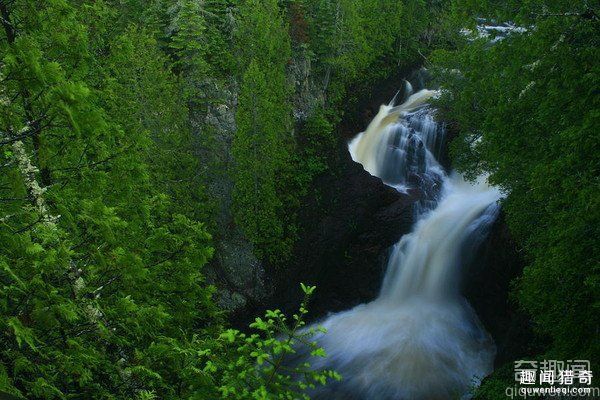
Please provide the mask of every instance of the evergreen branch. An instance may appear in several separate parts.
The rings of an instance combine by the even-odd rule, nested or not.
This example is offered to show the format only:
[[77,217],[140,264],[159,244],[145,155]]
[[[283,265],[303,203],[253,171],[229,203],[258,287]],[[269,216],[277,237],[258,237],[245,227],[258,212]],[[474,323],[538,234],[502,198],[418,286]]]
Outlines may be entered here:
[[39,223],[43,221],[44,220],[43,217],[39,217],[35,222],[29,224],[22,228],[15,231],[13,231],[15,235],[17,235],[25,232],[31,229]]
[[165,258],[152,264],[147,267],[152,268],[156,266],[171,260],[176,256],[182,253],[184,249],[185,245],[186,244],[182,244],[179,249],[175,251],[170,254]]
[[53,169],[52,172],[56,172],[71,171],[78,170],[84,167],[92,167],[106,163],[116,158],[124,153],[133,147],[133,144],[128,146],[123,150],[112,155],[102,160],[97,161],[85,164],[84,165],[80,164],[74,167],[69,167]]

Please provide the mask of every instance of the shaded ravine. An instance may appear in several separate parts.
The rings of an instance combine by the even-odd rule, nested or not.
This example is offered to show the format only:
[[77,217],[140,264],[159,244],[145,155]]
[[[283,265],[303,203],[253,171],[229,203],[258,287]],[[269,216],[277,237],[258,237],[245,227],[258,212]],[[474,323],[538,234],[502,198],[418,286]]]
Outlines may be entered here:
[[436,91],[422,90],[409,96],[401,106],[383,105],[366,130],[350,142],[349,149],[354,161],[361,164],[366,170],[400,192],[420,191],[420,199],[414,207],[416,223],[411,233],[403,237],[391,250],[380,294],[374,301],[330,316],[319,322],[328,332],[316,339],[329,355],[326,359],[312,359],[314,368],[333,368],[343,375],[343,380],[310,393],[313,398],[324,399],[443,399],[467,397],[469,390],[492,371],[495,352],[494,343],[459,290],[463,271],[497,215],[500,192],[487,185],[483,177],[472,183],[466,182],[456,173],[447,174],[437,161],[441,152],[444,130],[434,119],[433,111],[426,102],[436,95]]

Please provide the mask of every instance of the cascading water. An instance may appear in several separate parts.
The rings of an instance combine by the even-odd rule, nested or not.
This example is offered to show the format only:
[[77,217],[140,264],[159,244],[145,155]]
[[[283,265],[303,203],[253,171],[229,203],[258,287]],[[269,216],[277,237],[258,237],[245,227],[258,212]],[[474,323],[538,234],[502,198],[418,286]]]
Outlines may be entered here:
[[499,191],[487,185],[484,178],[470,184],[457,174],[447,175],[436,159],[441,153],[444,130],[433,118],[433,112],[426,102],[438,93],[427,89],[413,94],[400,106],[383,105],[366,130],[348,144],[353,160],[363,165],[364,169],[400,191],[419,190],[422,200],[416,206],[417,222],[412,232],[401,239],[392,249],[380,294],[376,300],[330,316],[320,323],[328,332],[316,338],[328,355],[326,359],[311,360],[314,368],[332,368],[343,375],[342,381],[314,391],[311,396],[318,399],[357,399],[380,400],[415,399],[449,399],[468,398],[469,390],[492,371],[495,349],[492,339],[483,328],[474,312],[459,292],[461,271],[485,235],[498,210]]

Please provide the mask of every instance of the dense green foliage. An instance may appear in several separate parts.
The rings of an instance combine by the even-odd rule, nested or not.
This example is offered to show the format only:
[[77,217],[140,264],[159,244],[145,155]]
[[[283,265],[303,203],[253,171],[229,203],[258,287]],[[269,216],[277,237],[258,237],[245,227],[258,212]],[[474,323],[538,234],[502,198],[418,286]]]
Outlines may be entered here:
[[236,162],[234,168],[234,204],[237,222],[242,226],[246,235],[257,248],[258,254],[274,261],[290,253],[292,237],[286,232],[286,213],[287,205],[283,203],[282,192],[289,189],[281,179],[280,175],[290,161],[291,146],[291,107],[288,99],[290,92],[286,79],[285,66],[291,55],[289,35],[280,10],[276,0],[243,1],[239,10],[240,18],[246,22],[235,31],[238,66],[241,76],[239,106],[236,116],[237,128],[233,143],[232,153]]
[[440,72],[445,94],[441,102],[449,118],[457,121],[461,136],[452,144],[456,166],[472,175],[484,172],[490,174],[490,181],[506,190],[508,195],[503,204],[510,229],[523,247],[529,263],[514,290],[517,300],[532,317],[539,334],[552,340],[546,356],[557,359],[600,359],[598,335],[600,286],[598,240],[600,236],[600,201],[598,128],[600,124],[599,68],[600,62],[599,41],[600,23],[597,9],[590,9],[586,1],[538,1],[526,2],[455,2],[454,15],[462,24],[470,16],[483,16],[502,21],[512,21],[528,29],[523,33],[514,33],[490,46],[489,38],[477,39],[465,38],[455,51],[437,53],[435,63]]
[[3,17],[2,62],[0,185],[1,194],[0,318],[0,390],[30,399],[71,398],[266,398],[268,393],[291,393],[326,377],[314,371],[297,380],[274,368],[255,369],[255,360],[273,360],[300,333],[290,330],[281,342],[273,337],[275,330],[286,332],[279,313],[276,322],[257,322],[256,327],[265,334],[245,337],[228,330],[224,335],[219,312],[211,299],[213,289],[205,283],[200,269],[212,255],[211,238],[201,221],[206,220],[203,191],[197,174],[198,164],[188,115],[195,93],[194,80],[208,67],[201,57],[206,47],[193,43],[202,27],[186,3],[181,3],[180,18],[187,18],[161,51],[156,35],[139,25],[119,20],[120,10],[101,2],[80,5],[58,0],[47,2],[18,1],[0,5]]
[[[535,323],[550,357],[598,359],[598,246],[600,210],[598,147],[599,14],[584,1],[531,1],[265,0],[13,0],[0,2],[0,340],[0,390],[27,399],[239,399],[302,398],[306,388],[340,377],[332,371],[313,371],[307,364],[291,368],[284,363],[298,342],[306,344],[315,357],[325,355],[311,339],[316,331],[303,329],[310,286],[298,314],[289,322],[277,309],[251,324],[252,334],[229,329],[202,271],[215,254],[215,237],[232,226],[217,226],[216,208],[226,208],[258,260],[283,269],[298,236],[296,215],[315,178],[332,168],[338,143],[335,128],[357,90],[404,67],[427,61],[436,70],[445,90],[439,105],[460,130],[452,150],[456,166],[471,176],[484,172],[508,193],[504,206],[510,227],[530,261],[513,292]],[[458,35],[460,27],[474,28],[475,16],[515,22],[528,30],[495,42]],[[218,105],[233,121],[232,135],[219,137],[206,115]],[[509,374],[507,366],[481,388],[482,397],[494,394]],[[204,187],[213,179],[232,189],[225,203]],[[226,153],[208,156],[215,142],[225,142]]]
[[[195,332],[209,334],[218,314],[199,269],[211,257],[210,236],[198,219],[198,213],[185,207],[195,201],[200,189],[193,179],[196,160],[189,156],[190,136],[178,99],[179,90],[152,38],[134,26],[109,37],[103,30],[89,30],[78,18],[94,20],[100,27],[109,23],[111,10],[104,6],[76,8],[64,1],[38,3],[16,2],[3,8],[5,34],[3,43],[2,162],[2,291],[2,390],[21,393],[28,398],[64,398],[76,394],[82,398],[137,397],[142,389],[172,396],[184,376],[175,376],[170,360],[177,364],[180,351],[191,351],[197,344],[190,344]],[[186,298],[186,302],[173,302],[178,295]],[[180,154],[176,164],[172,154]],[[189,189],[181,189],[180,179]]]
[[[310,339],[315,331],[302,329],[307,297],[290,326],[279,310],[250,325],[259,333],[250,335],[226,329],[222,313],[211,299],[215,289],[206,282],[201,269],[213,257],[214,202],[203,186],[210,161],[200,156],[212,133],[201,117],[208,107],[220,100],[206,97],[206,82],[229,86],[236,92],[235,131],[230,151],[233,162],[224,173],[234,183],[232,210],[236,222],[261,259],[279,264],[289,256],[295,239],[295,212],[314,177],[328,168],[328,150],[335,146],[333,127],[338,120],[345,90],[378,61],[399,57],[398,44],[418,37],[418,29],[410,30],[407,18],[425,14],[425,4],[406,9],[421,10],[410,15],[400,3],[384,0],[358,3],[349,1],[164,0],[142,1],[2,0],[0,42],[0,353],[0,391],[31,399],[113,399],[299,398],[307,387],[340,377],[330,371],[312,371],[307,364],[285,369],[282,362],[298,341],[307,344],[315,357],[325,355]],[[326,100],[315,106],[302,124],[293,124],[293,87],[288,66],[297,58],[311,60],[316,66],[313,72]],[[385,67],[369,71],[365,80],[384,75]],[[307,296],[315,289],[304,287]]]

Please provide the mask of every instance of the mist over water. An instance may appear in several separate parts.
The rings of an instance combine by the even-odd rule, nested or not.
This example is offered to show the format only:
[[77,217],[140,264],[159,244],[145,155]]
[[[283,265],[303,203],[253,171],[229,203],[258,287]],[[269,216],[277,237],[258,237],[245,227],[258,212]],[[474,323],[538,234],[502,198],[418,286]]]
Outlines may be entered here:
[[317,339],[328,355],[327,359],[310,360],[315,368],[332,368],[342,374],[343,380],[310,393],[316,399],[367,399],[372,400],[468,398],[470,389],[492,371],[495,354],[495,345],[470,306],[460,293],[461,278],[477,247],[484,238],[498,211],[499,191],[487,185],[483,176],[474,183],[467,182],[457,173],[447,174],[438,162],[444,141],[444,129],[434,119],[433,111],[426,103],[438,93],[430,90],[422,90],[411,95],[400,105],[383,105],[366,130],[350,142],[349,149],[354,161],[361,164],[365,170],[400,191],[419,190],[423,198],[415,206],[417,221],[411,233],[403,237],[391,250],[381,290],[377,299],[344,312],[334,314],[319,323],[328,331]]

